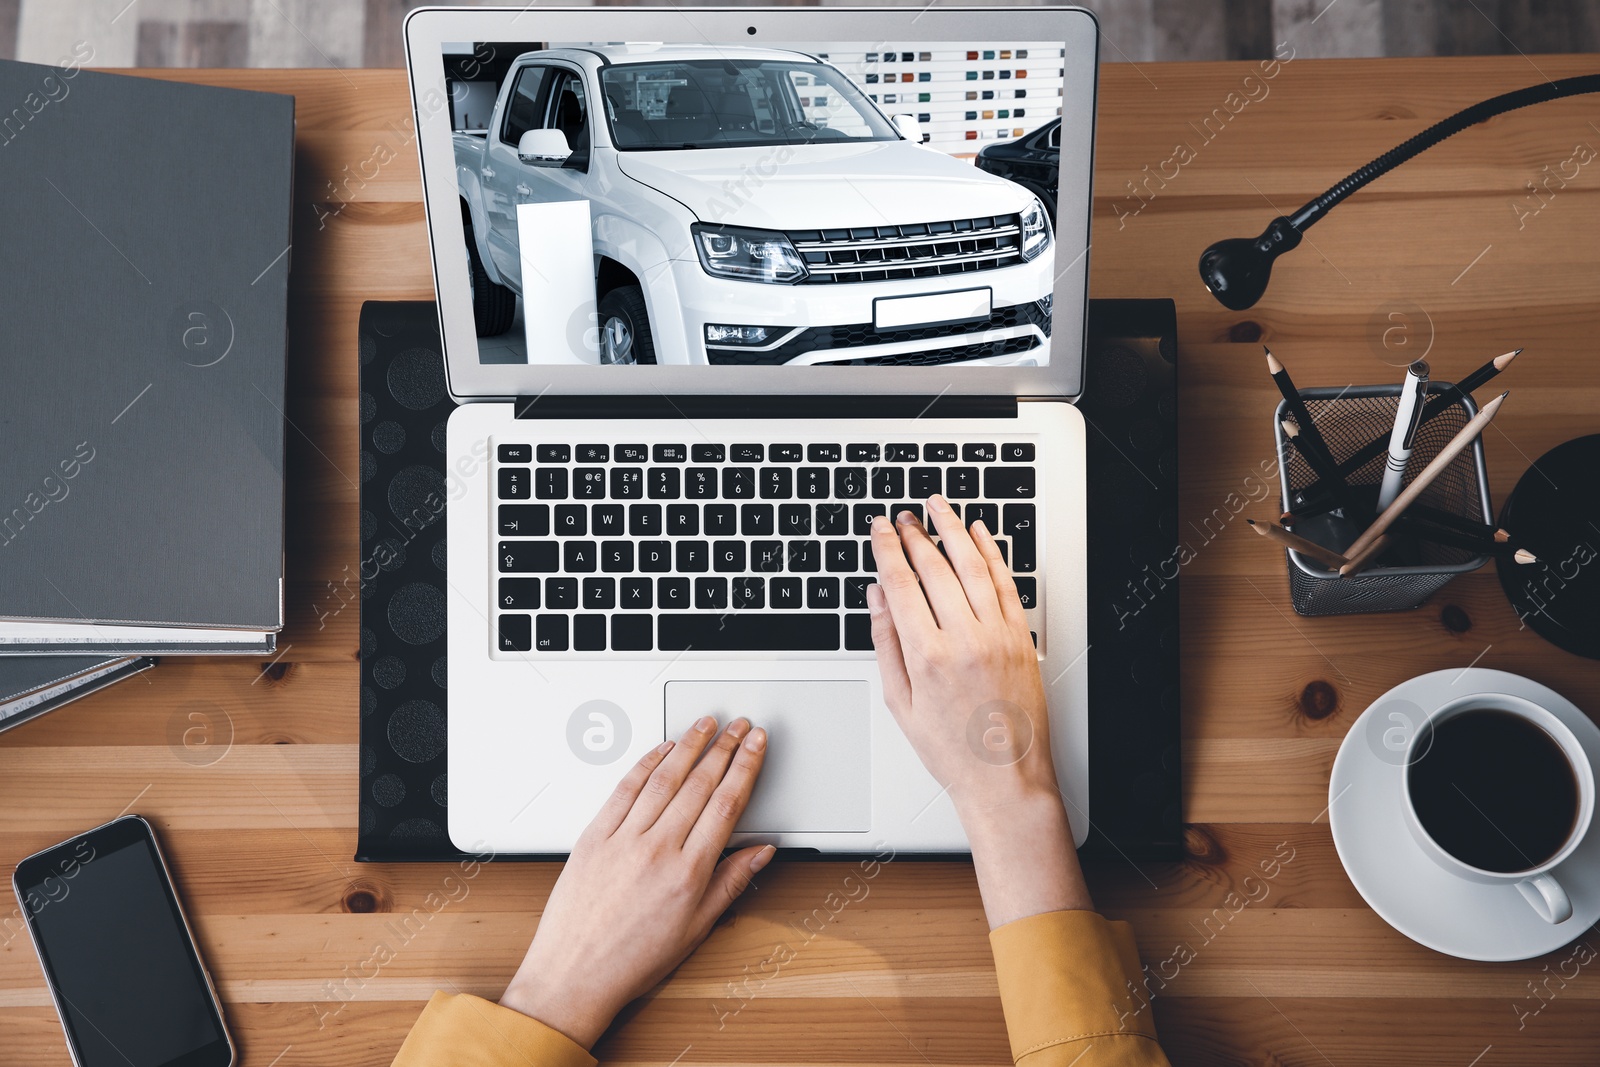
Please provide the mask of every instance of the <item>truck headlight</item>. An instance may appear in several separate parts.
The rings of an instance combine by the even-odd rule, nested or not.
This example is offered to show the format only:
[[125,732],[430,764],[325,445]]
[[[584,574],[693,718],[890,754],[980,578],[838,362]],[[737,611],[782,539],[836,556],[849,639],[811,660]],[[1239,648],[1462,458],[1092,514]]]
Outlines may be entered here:
[[1051,238],[1049,223],[1046,213],[1040,201],[1035,197],[1031,204],[1020,216],[1021,228],[1021,252],[1024,260],[1033,260],[1050,245]]
[[783,233],[733,227],[711,227],[696,223],[692,228],[693,242],[703,268],[711,275],[746,280],[781,283],[795,282],[807,274],[802,258]]
[[765,343],[770,336],[778,332],[778,328],[763,326],[720,324],[706,324],[704,328],[706,343],[718,345],[759,345]]

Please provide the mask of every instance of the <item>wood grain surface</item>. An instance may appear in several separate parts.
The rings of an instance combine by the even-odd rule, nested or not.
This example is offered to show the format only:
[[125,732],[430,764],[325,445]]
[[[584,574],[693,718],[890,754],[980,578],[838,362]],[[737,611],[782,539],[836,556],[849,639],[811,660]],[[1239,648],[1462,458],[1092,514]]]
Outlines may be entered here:
[[[1478,964],[1442,956],[1401,937],[1366,906],[1339,865],[1326,820],[1329,766],[1352,720],[1384,690],[1417,673],[1472,664],[1521,672],[1600,713],[1600,669],[1523,630],[1488,569],[1455,581],[1419,611],[1394,615],[1302,620],[1289,610],[1283,557],[1241,522],[1274,509],[1235,505],[1272,451],[1273,390],[1258,345],[1269,341],[1303,386],[1399,381],[1398,366],[1427,346],[1436,377],[1453,377],[1514,346],[1528,349],[1501,380],[1512,394],[1485,441],[1496,502],[1542,451],[1600,427],[1600,162],[1564,163],[1600,147],[1600,104],[1580,97],[1501,117],[1467,131],[1357,195],[1280,262],[1265,301],[1247,313],[1226,312],[1203,291],[1194,262],[1213,239],[1253,234],[1362,163],[1465,104],[1494,93],[1596,68],[1595,57],[1287,62],[1268,79],[1257,63],[1105,66],[1102,72],[1092,274],[1095,297],[1175,297],[1181,338],[1182,515],[1195,556],[1182,572],[1186,858],[1175,864],[1094,861],[1088,875],[1102,910],[1134,923],[1145,962],[1156,969],[1183,943],[1195,949],[1150,1008],[1175,1065],[1580,1065],[1600,1057],[1600,967],[1569,964],[1574,948],[1518,964]],[[392,71],[158,71],[153,76],[296,94],[299,114],[288,387],[288,624],[277,659],[178,660],[0,736],[0,859],[7,874],[19,857],[128,809],[147,814],[161,829],[247,1066],[386,1065],[432,989],[497,996],[530,939],[557,865],[363,865],[352,862],[357,812],[357,615],[337,590],[357,558],[357,313],[362,300],[431,298],[431,278],[404,74]],[[693,958],[618,1024],[598,1050],[611,1063],[1004,1064],[1009,1057],[979,899],[969,865],[889,863],[834,913],[827,904],[854,865],[778,862]],[[66,1064],[69,1058],[35,958],[9,896],[0,905],[0,1064]],[[1233,915],[1228,896],[1273,856],[1282,861],[1265,897]],[[796,953],[774,978],[759,967],[780,943]]]

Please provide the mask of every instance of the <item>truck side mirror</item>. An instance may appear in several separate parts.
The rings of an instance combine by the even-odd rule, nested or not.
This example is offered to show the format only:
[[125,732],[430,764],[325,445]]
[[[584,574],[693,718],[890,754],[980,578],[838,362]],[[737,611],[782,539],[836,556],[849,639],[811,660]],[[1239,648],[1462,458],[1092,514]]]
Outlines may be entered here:
[[520,138],[517,149],[518,158],[523,163],[536,166],[559,166],[571,156],[572,152],[565,135],[561,130],[549,128],[528,130]]
[[915,144],[922,144],[929,138],[923,131],[917,118],[911,114],[898,114],[893,116],[892,122],[903,137]]

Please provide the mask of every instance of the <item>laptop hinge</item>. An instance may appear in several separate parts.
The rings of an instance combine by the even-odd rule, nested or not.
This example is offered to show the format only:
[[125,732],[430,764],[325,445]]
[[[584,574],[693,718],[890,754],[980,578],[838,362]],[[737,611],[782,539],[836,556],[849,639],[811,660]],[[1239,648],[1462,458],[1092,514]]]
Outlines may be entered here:
[[519,397],[514,401],[517,419],[850,419],[980,418],[1013,419],[1017,417],[1017,398],[1009,395],[804,395],[651,395],[587,395]]

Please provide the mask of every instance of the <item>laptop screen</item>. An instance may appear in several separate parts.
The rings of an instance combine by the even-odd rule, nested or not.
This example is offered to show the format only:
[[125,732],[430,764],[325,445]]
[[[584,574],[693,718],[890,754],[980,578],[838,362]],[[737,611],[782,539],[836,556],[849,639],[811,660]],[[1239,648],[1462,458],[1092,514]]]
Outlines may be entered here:
[[[1058,361],[1079,364],[1087,243],[1087,148],[1081,116],[1069,116],[1068,164],[1062,168],[1063,112],[1073,58],[1062,40],[748,41],[646,42],[540,39],[479,36],[436,41],[444,91],[436,123],[446,122],[460,218],[459,240],[432,220],[438,288],[462,290],[470,302],[472,354],[450,344],[453,368],[472,357],[480,368],[609,368],[610,380],[651,367],[804,371],[838,377],[840,369],[1040,372]],[[1079,304],[1062,336],[1053,306],[1063,273],[1077,270],[1071,290]],[[1058,205],[1067,196],[1065,229],[1058,232]]]

